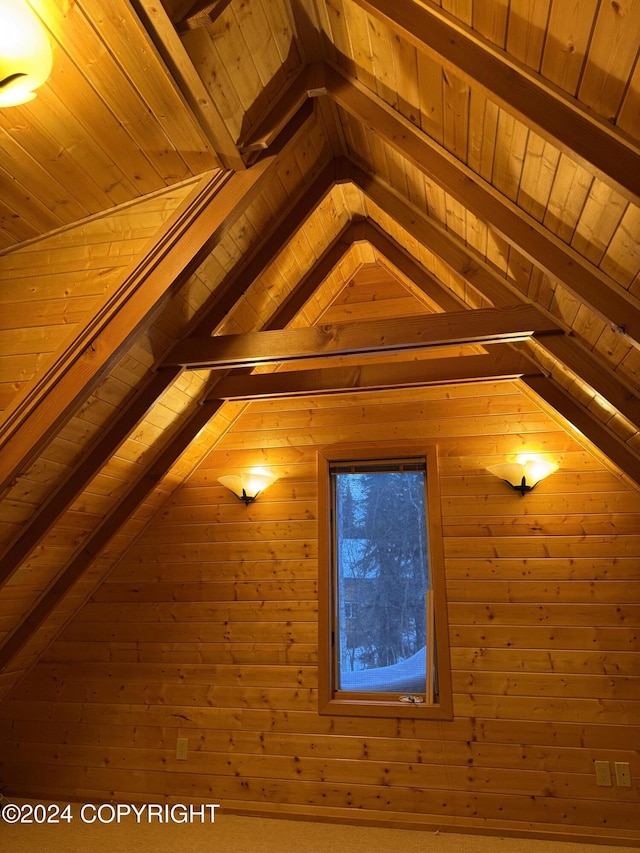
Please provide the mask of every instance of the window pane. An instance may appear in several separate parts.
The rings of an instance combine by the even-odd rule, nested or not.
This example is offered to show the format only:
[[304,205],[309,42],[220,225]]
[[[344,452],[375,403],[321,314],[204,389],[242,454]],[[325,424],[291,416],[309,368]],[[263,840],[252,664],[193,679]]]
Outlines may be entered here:
[[429,587],[424,471],[389,471],[386,465],[386,471],[367,470],[333,474],[334,492],[337,605],[337,686],[339,690],[393,693],[406,692],[426,693],[426,592]]

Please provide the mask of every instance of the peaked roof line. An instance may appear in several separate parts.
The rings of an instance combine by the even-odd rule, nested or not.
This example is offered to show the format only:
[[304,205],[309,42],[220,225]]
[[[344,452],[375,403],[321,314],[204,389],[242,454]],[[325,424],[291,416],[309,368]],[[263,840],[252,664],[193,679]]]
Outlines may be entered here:
[[[219,374],[209,380],[201,405],[196,407],[181,429],[158,454],[150,469],[143,473],[113,510],[84,542],[81,549],[66,564],[16,629],[0,645],[0,668],[4,668],[42,631],[48,634],[48,619],[64,596],[72,593],[75,583],[159,482],[202,428],[224,403],[219,397],[226,394],[228,399],[267,394],[313,393],[323,389],[329,391],[383,387],[392,384],[429,384],[433,382],[471,381],[521,376],[530,388],[547,400],[589,437],[601,440],[612,459],[640,482],[640,461],[583,407],[568,399],[565,391],[547,377],[535,375],[538,369],[514,353],[511,357],[471,356],[467,359],[437,359],[421,377],[413,368],[411,377],[401,365],[374,367],[369,375],[359,370],[341,369],[337,371],[302,371],[312,383],[302,388],[300,374],[273,374],[266,377],[247,377],[249,386],[241,377],[219,381]],[[98,472],[116,445],[135,425],[129,414],[135,410],[138,421],[181,370],[170,368],[171,355],[148,386],[140,392],[127,411],[122,413],[110,432],[63,484],[47,505],[26,527],[4,554],[2,579],[4,583],[82,490],[87,481]],[[354,242],[363,240],[362,223],[357,221],[342,229],[299,285],[304,295],[293,301],[266,325],[270,328],[284,328],[337,262]],[[381,233],[378,227],[371,226],[363,232],[373,237]],[[201,318],[196,328],[216,322],[210,315],[206,321]],[[556,336],[539,338],[542,345]],[[391,237],[383,235],[388,245],[394,245]],[[324,181],[333,170],[325,170]],[[395,256],[404,254],[400,248]]]
[[[538,134],[620,191],[626,198],[635,203],[640,202],[640,147],[628,134],[585,107],[582,103],[514,57],[501,50],[474,30],[429,0],[418,4],[404,0],[390,4],[387,0],[353,0],[365,11],[383,23],[397,36],[421,51],[435,56],[450,70],[484,92],[512,115],[534,127]],[[159,50],[197,115],[203,112],[199,104],[206,104],[208,112],[215,116],[214,128],[208,116],[203,123],[222,162],[229,168],[241,168],[253,160],[253,153],[267,147],[305,98],[327,94],[326,63],[312,63],[302,68],[263,120],[250,134],[236,143],[231,140],[225,125],[197,75],[185,75],[184,67],[191,67],[191,61],[165,9],[149,5],[148,0],[135,0],[135,4]],[[191,22],[186,28],[207,24],[219,14],[218,9],[212,15],[186,16]]]
[[[493,230],[521,252],[525,257],[560,283],[630,344],[640,350],[640,301],[615,281],[587,262],[582,256],[463,163],[432,140],[423,131],[356,80],[350,78],[340,69],[326,62],[306,67],[270,115],[267,123],[256,130],[254,138],[246,143],[246,148],[268,147],[270,141],[290,119],[294,107],[302,106],[307,98],[326,96],[349,115],[367,127],[375,127],[377,136],[481,220],[487,222]],[[640,174],[640,154],[634,150],[631,160],[636,174]],[[592,156],[600,149],[595,145]]]
[[[365,125],[375,126],[383,141],[404,156],[561,283],[635,346],[640,340],[640,312],[637,300],[446,152],[375,95],[328,64],[309,66],[297,82],[300,93],[272,112],[269,131],[261,137],[266,148],[250,168],[222,177],[214,193],[208,184],[199,187],[200,195],[183,209],[174,227],[163,232],[127,280],[126,293],[93,328],[94,334],[81,341],[60,372],[61,381],[45,383],[24,410],[9,423],[0,451],[0,477],[5,483],[28,464],[103,377],[158,310],[164,294],[184,282],[275,171],[284,147],[293,144],[311,109],[310,99],[326,99]],[[325,195],[339,183],[352,183],[368,201],[426,246],[471,287],[478,300],[501,309],[509,305],[528,306],[533,302],[385,183],[345,157],[337,157],[317,177],[308,195],[286,213],[248,259],[235,267],[187,332],[188,337],[212,334],[243,293],[268,267]],[[577,341],[567,334],[542,338],[523,352],[529,361],[518,360],[518,375],[526,375],[520,364],[531,364],[531,377],[524,379],[528,386],[578,428],[616,464],[640,485],[640,455],[584,405],[574,400],[554,377],[540,375],[540,353],[563,364],[568,375],[586,384],[627,420],[640,428],[640,401],[632,388]],[[118,504],[62,568],[16,629],[0,645],[0,666],[8,665],[26,646],[52,634],[49,616],[87,569],[163,477],[200,430],[221,407],[213,378],[200,396],[200,403]],[[157,372],[7,548],[0,581],[6,582],[164,391],[181,372],[172,367],[170,355],[158,363]],[[365,240],[447,312],[469,304],[434,278],[376,223],[351,212],[351,221],[337,234],[265,328],[284,328],[355,242]],[[247,146],[254,154],[261,146],[249,139]],[[543,310],[546,320],[560,321]]]
[[[212,333],[241,295],[278,255],[293,233],[337,183],[351,181],[369,198],[379,205],[413,236],[422,241],[447,264],[466,277],[482,298],[497,307],[532,304],[485,264],[476,260],[449,234],[431,222],[380,180],[364,172],[348,158],[336,158],[318,177],[310,190],[285,216],[247,262],[234,269],[213,297],[212,304],[195,319],[187,338],[195,338]],[[159,365],[157,374],[141,390],[100,439],[30,521],[5,551],[0,582],[5,581],[52,526],[61,512],[68,507],[124,439],[135,427],[160,395],[177,377],[174,354],[170,352]],[[327,247],[279,314],[290,317],[295,314],[354,242],[364,239],[370,242],[387,261],[424,290],[429,297],[447,311],[455,310],[465,304],[430,274],[373,221],[356,219],[346,226]],[[613,372],[572,336],[562,335],[540,338],[538,344],[636,426],[640,425],[640,400],[614,376]],[[627,464],[628,471],[639,483],[637,457],[624,442],[607,434],[608,455]],[[580,418],[583,432],[597,444],[603,438],[602,425],[587,409]],[[109,363],[75,391],[77,399],[82,399],[106,371]],[[42,428],[39,446],[48,440],[53,430]],[[14,460],[14,473],[29,460]],[[540,366],[534,355],[527,353],[538,370]],[[557,325],[558,319],[543,311],[549,320]],[[269,325],[276,329],[280,320],[277,316]],[[247,201],[242,194],[238,202],[238,209]],[[67,405],[67,419],[75,409]],[[114,352],[122,352],[124,341]]]

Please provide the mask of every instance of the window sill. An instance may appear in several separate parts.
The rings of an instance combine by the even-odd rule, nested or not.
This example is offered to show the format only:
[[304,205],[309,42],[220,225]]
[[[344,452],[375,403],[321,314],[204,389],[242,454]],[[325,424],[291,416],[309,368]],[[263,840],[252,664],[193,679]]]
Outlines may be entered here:
[[355,697],[335,697],[319,705],[319,715],[379,717],[444,720],[453,720],[453,709],[444,703],[404,702],[397,698],[386,699]]

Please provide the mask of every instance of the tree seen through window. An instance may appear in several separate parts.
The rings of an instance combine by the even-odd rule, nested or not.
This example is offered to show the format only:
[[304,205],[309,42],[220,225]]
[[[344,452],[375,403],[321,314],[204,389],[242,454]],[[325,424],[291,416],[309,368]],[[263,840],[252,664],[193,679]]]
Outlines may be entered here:
[[415,464],[407,471],[401,466],[372,466],[366,470],[334,470],[335,543],[337,571],[338,689],[373,691],[411,690],[425,693],[426,685],[426,658],[427,616],[426,595],[429,587],[424,465]]

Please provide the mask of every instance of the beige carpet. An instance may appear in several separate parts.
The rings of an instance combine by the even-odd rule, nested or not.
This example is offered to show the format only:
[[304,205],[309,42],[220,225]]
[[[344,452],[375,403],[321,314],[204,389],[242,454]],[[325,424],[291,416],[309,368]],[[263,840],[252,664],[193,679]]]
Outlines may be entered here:
[[8,824],[0,820],[0,850],[10,853],[99,853],[211,853],[286,853],[377,853],[384,851],[403,853],[637,853],[637,847],[608,846],[555,841],[468,835],[439,832],[400,830],[302,821],[267,819],[216,814],[214,822],[186,824],[147,822],[137,824],[134,818],[125,818],[118,824],[83,823],[79,818],[78,805],[73,804],[74,818],[71,823],[40,825]]

